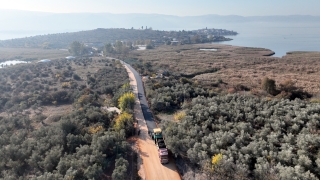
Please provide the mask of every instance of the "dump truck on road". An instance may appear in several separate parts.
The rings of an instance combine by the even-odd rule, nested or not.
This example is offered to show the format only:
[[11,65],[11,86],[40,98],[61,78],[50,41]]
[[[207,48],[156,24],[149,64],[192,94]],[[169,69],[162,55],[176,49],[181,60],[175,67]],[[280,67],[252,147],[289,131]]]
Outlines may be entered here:
[[151,136],[155,143],[156,145],[157,139],[162,138],[163,138],[161,129],[160,128],[156,128],[154,129],[153,130],[153,131],[151,135]]
[[158,138],[156,141],[156,145],[158,148],[158,149],[162,148],[166,148],[166,146],[163,138]]
[[158,148],[158,153],[160,162],[163,164],[169,163],[168,149],[166,147],[163,136],[162,137],[162,132],[160,128],[155,128],[151,134],[150,134],[155,143]]
[[168,151],[167,148],[159,148],[158,151],[159,159],[162,164],[166,164],[169,163]]

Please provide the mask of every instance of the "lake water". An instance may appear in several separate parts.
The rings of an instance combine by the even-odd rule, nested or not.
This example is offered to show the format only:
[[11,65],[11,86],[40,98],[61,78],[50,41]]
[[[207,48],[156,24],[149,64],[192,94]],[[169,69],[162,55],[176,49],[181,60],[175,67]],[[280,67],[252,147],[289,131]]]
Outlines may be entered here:
[[[287,52],[294,51],[320,51],[320,19],[318,23],[280,23],[260,22],[232,23],[214,24],[211,28],[233,30],[239,33],[237,36],[229,36],[233,39],[232,41],[220,42],[222,44],[226,44],[239,46],[267,48],[275,52],[274,56],[279,57],[284,56]],[[42,34],[56,33],[58,32],[28,31],[23,32],[15,31],[16,32],[9,31],[0,31],[0,39],[7,39],[31,36]],[[187,29],[189,28],[183,28],[187,30],[197,29],[198,28]],[[173,30],[182,30],[180,29],[170,29]]]
[[291,23],[264,23],[253,22],[251,23],[245,23],[225,24],[219,25],[224,29],[233,30],[239,33],[237,36],[228,36],[233,39],[232,41],[222,42],[218,42],[221,44],[226,44],[239,46],[267,48],[275,52],[274,56],[279,57],[285,56],[287,52],[294,51],[320,51],[320,23],[316,24],[306,23],[295,24]]
[[[77,30],[56,30],[57,31],[50,30],[46,31],[42,30],[37,30],[23,31],[25,30],[19,31],[18,30],[12,31],[5,31],[0,29],[0,40],[5,40],[17,38],[22,38],[34,36],[40,35],[44,35],[60,33],[69,32],[76,32]],[[82,30],[78,30],[79,31],[81,31]]]
[[198,49],[201,51],[217,51],[217,49]]
[[49,34],[44,32],[38,31],[0,31],[0,40],[5,40],[17,38],[21,38],[33,36],[45,34]]

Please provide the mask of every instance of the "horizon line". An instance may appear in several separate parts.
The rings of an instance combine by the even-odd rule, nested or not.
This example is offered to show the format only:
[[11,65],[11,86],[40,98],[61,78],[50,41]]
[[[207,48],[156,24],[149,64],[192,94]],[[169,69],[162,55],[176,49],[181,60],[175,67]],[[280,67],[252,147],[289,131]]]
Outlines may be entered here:
[[31,10],[13,9],[6,9],[0,8],[0,11],[4,10],[5,11],[15,11],[28,12],[39,13],[58,14],[104,14],[123,15],[133,14],[150,15],[162,15],[167,16],[186,17],[191,17],[208,16],[212,15],[219,16],[230,16],[249,17],[265,17],[284,16],[304,16],[319,17],[320,15],[301,14],[297,14],[279,15],[248,15],[248,16],[233,14],[224,15],[218,14],[211,14],[193,15],[179,15],[169,14],[151,13],[142,13],[136,12],[120,13],[102,12],[57,12],[41,11]]

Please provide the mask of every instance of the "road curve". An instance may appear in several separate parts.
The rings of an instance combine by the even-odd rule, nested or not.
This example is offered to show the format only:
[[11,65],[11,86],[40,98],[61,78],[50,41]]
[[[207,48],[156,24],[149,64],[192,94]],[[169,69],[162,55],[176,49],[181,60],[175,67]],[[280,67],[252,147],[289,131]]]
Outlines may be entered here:
[[156,127],[156,125],[153,119],[152,115],[150,111],[145,97],[144,92],[142,81],[140,76],[130,65],[126,63],[121,61],[128,73],[130,80],[130,84],[136,97],[136,104],[134,108],[135,117],[138,122],[140,130],[140,134],[138,138],[139,155],[142,160],[143,169],[145,177],[141,178],[148,180],[180,180],[181,178],[178,172],[173,159],[171,157],[169,164],[162,165],[159,160],[157,149],[153,141],[148,134],[148,130],[151,130]]

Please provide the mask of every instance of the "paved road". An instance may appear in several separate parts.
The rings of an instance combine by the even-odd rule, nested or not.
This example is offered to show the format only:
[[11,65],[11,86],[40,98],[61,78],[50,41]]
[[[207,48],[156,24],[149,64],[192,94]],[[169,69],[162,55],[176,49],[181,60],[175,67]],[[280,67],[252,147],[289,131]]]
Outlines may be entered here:
[[140,130],[140,134],[138,138],[139,156],[142,160],[142,167],[138,168],[141,170],[141,168],[143,172],[141,175],[139,170],[140,177],[142,175],[142,179],[151,180],[179,180],[181,179],[176,167],[173,159],[171,159],[169,164],[162,165],[159,160],[157,149],[153,141],[148,134],[148,130],[151,130],[156,127],[156,125],[153,119],[147,103],[146,99],[144,95],[144,91],[142,81],[140,76],[129,64],[123,63],[124,66],[127,70],[130,80],[130,84],[133,90],[133,92],[136,96],[136,104],[134,108],[135,118],[137,119]]
[[132,68],[129,64],[125,63],[123,63],[131,72],[133,74],[137,84],[137,88],[138,94],[137,96],[139,99],[141,107],[144,117],[144,118],[147,122],[148,127],[149,131],[152,131],[155,127],[156,129],[156,125],[151,112],[148,106],[148,104],[145,95],[143,85],[141,78],[141,77],[136,70]]

